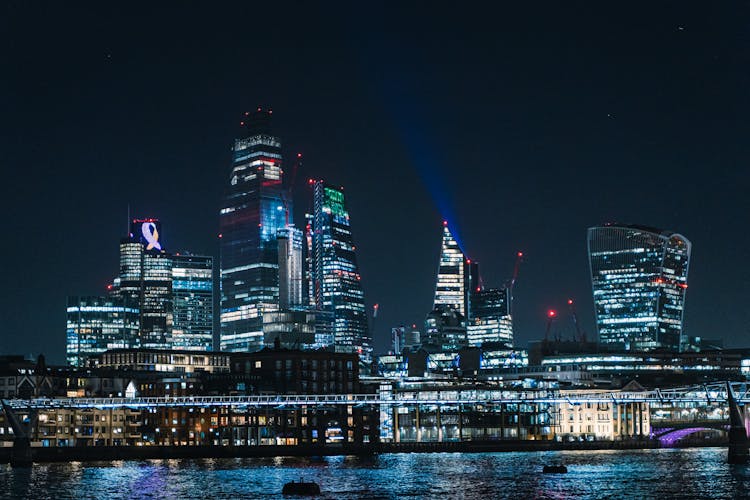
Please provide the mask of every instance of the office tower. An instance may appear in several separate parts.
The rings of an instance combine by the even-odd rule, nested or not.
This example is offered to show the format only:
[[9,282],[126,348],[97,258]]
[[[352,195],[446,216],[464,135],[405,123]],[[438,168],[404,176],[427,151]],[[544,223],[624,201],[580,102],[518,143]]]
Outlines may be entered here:
[[512,345],[513,339],[512,319],[510,313],[508,288],[480,289],[473,290],[471,297],[471,316],[468,322],[467,331],[469,345],[480,346],[484,343],[497,342]]
[[634,225],[609,224],[588,229],[588,248],[593,292],[600,343],[617,345],[630,350],[668,349],[678,351],[683,343],[682,325],[691,243],[683,236],[673,232]]
[[172,275],[172,257],[162,249],[161,236],[161,225],[157,219],[133,219],[129,236],[120,242],[120,274],[114,281],[113,296],[135,303],[140,311],[139,330],[140,347],[148,348],[169,349],[173,320]]
[[171,337],[171,348],[179,350],[211,350],[213,343],[213,257],[187,254],[174,254],[172,258],[173,321]]
[[470,303],[469,298],[471,290],[479,285],[478,272],[478,264],[465,257],[457,242],[449,230],[447,222],[444,220],[442,241],[434,304],[434,309],[440,309],[444,306],[449,306],[453,308],[465,317],[469,314]]
[[431,351],[452,351],[468,346],[467,331],[465,318],[455,307],[448,305],[442,305],[437,307],[428,314],[425,320],[425,334],[422,338],[422,346]]
[[263,347],[263,313],[277,310],[279,299],[279,278],[278,231],[291,222],[291,201],[285,194],[282,184],[282,160],[280,139],[270,134],[271,111],[258,110],[247,114],[241,123],[242,135],[235,140],[229,184],[220,214],[221,320],[220,342],[221,350],[234,351],[254,351]]
[[279,266],[279,306],[283,309],[293,309],[307,306],[303,301],[303,259],[302,255],[303,245],[303,232],[291,226],[279,230],[277,238],[278,244]]
[[312,253],[311,279],[317,319],[321,336],[331,334],[336,351],[358,353],[363,361],[370,363],[372,350],[366,314],[361,279],[357,265],[349,214],[346,207],[343,189],[327,186],[322,180],[310,180],[313,193],[314,215],[309,219],[308,230]]
[[138,335],[140,318],[138,306],[127,299],[111,297],[85,296],[72,296],[68,298],[67,311],[67,337],[66,344],[67,364],[74,366],[84,366],[87,358],[110,349],[137,347],[140,343]]

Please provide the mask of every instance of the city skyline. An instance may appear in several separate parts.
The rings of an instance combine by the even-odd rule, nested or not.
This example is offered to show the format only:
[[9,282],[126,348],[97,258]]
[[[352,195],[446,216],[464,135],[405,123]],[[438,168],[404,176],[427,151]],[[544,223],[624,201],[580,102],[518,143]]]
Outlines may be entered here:
[[[218,259],[218,209],[232,156],[228,149],[243,111],[271,105],[288,162],[299,151],[306,157],[298,182],[312,175],[345,186],[356,233],[358,259],[368,309],[381,304],[374,339],[377,351],[387,349],[390,327],[422,321],[432,302],[440,221],[446,218],[467,255],[481,263],[483,278],[495,287],[511,276],[516,251],[526,254],[515,291],[513,319],[517,346],[543,337],[547,309],[566,310],[566,300],[574,298],[584,330],[596,331],[584,233],[586,228],[610,222],[645,224],[681,232],[695,245],[685,312],[685,335],[724,339],[729,346],[750,345],[749,317],[744,305],[749,272],[743,263],[749,237],[734,229],[750,208],[744,192],[748,182],[746,66],[748,44],[738,12],[725,6],[650,7],[647,20],[637,8],[613,18],[604,6],[578,14],[559,5],[537,12],[520,5],[476,22],[456,23],[447,16],[405,7],[397,13],[378,6],[367,21],[352,23],[342,12],[301,10],[285,20],[284,34],[247,34],[239,20],[227,20],[226,13],[154,8],[153,17],[142,21],[137,40],[125,25],[141,18],[106,9],[97,13],[51,6],[10,27],[9,78],[0,84],[9,98],[3,125],[3,163],[16,172],[2,188],[9,217],[5,233],[15,241],[2,249],[9,285],[3,295],[0,353],[49,353],[51,361],[63,361],[66,295],[102,295],[118,259],[111,243],[122,236],[128,205],[134,213],[160,218],[168,227],[169,248],[187,248]],[[206,40],[191,39],[175,27],[215,22]],[[293,216],[297,222],[308,207],[298,206]],[[721,76],[700,82],[703,73]],[[256,77],[264,60],[264,78]]]

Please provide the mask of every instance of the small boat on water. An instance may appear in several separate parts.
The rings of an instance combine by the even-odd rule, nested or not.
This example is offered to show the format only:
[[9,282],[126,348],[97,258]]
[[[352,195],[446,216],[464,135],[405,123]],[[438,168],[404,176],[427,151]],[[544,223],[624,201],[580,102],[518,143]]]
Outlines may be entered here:
[[292,481],[287,483],[283,486],[282,493],[284,495],[302,495],[306,496],[319,495],[321,492],[319,485],[313,481],[309,482],[305,482],[301,478],[299,482]]
[[545,465],[543,468],[543,473],[567,473],[568,471],[566,466],[564,465]]

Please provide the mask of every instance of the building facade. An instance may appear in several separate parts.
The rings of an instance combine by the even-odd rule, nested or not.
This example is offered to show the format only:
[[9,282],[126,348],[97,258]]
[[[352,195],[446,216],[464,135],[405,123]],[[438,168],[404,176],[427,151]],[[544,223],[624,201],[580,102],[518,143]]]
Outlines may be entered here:
[[440,257],[434,302],[434,310],[448,305],[465,317],[469,316],[470,294],[472,290],[479,285],[478,266],[476,262],[472,263],[464,254],[448,227],[447,221],[444,221]]
[[665,349],[679,351],[684,341],[682,326],[691,247],[690,241],[680,234],[641,226],[612,224],[588,229],[588,249],[599,340],[603,344],[615,344],[627,350],[642,350]]
[[242,122],[242,136],[235,140],[229,184],[220,213],[221,249],[221,285],[220,342],[221,350],[234,351],[252,351],[263,348],[263,313],[277,309],[279,300],[279,261],[277,235],[291,220],[291,200],[286,198],[282,184],[282,167],[281,140],[270,133],[271,111],[258,110],[253,113],[247,113]]
[[133,219],[129,236],[120,241],[120,275],[115,278],[112,291],[113,296],[136,303],[140,312],[139,329],[139,346],[155,348],[170,348],[173,320],[172,275],[172,257],[163,249],[161,241],[161,225],[158,219],[148,218],[146,219]]
[[356,255],[349,214],[346,207],[343,189],[328,186],[321,180],[310,180],[313,193],[314,214],[309,218],[308,230],[312,256],[310,273],[315,310],[324,313],[319,315],[318,328],[322,341],[327,337],[332,338],[336,352],[357,353],[364,362],[371,362],[372,349],[361,281],[356,259]]
[[173,324],[170,343],[172,348],[187,350],[211,350],[213,346],[213,257],[184,254],[174,254],[172,259]]
[[510,312],[510,296],[508,288],[494,288],[490,289],[475,289],[471,294],[471,302],[470,306],[471,314],[467,327],[468,341],[470,345],[477,346],[490,342],[504,343],[509,345],[513,345],[513,327]]
[[306,306],[304,295],[305,290],[303,276],[303,232],[290,226],[280,230],[277,235],[279,259],[279,306],[283,309],[298,309]]
[[66,350],[67,364],[74,366],[84,366],[87,359],[109,349],[130,348],[140,344],[139,333],[140,315],[137,303],[125,298],[90,296],[72,296],[68,298],[67,313],[67,331]]

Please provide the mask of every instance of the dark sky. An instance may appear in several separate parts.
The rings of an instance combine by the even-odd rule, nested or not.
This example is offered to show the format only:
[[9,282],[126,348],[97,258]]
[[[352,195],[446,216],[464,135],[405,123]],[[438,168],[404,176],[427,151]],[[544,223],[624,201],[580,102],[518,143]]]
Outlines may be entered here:
[[[422,321],[432,302],[443,217],[447,218],[469,256],[480,261],[485,286],[498,286],[511,274],[516,250],[527,254],[516,289],[516,335],[519,346],[543,335],[547,308],[564,310],[567,297],[576,297],[584,327],[595,332],[585,242],[586,228],[609,220],[678,230],[693,242],[686,315],[686,334],[723,338],[728,346],[750,345],[748,196],[750,137],[750,7],[747,2],[524,2],[487,10],[478,4],[421,2],[407,7],[355,2],[322,8],[295,2],[262,9],[256,1],[198,7],[103,2],[88,6],[18,1],[0,5],[0,155],[3,216],[0,353],[44,353],[59,363],[64,357],[66,295],[100,294],[117,271],[117,243],[125,231],[128,203],[133,215],[160,217],[167,249],[215,253],[219,204],[230,166],[230,150],[242,111],[270,105],[288,157],[301,151],[306,159],[299,180],[315,176],[346,187],[367,302],[382,305],[375,331],[376,349],[385,350],[390,326]],[[573,325],[565,316],[558,329],[570,333]],[[309,207],[300,195],[297,217]]]

